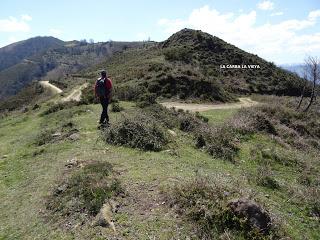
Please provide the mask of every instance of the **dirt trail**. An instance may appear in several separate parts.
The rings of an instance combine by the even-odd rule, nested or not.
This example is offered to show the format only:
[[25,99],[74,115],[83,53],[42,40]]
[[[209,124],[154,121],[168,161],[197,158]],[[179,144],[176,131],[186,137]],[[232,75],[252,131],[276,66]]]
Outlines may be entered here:
[[72,91],[69,95],[61,99],[62,102],[71,101],[71,100],[76,101],[80,101],[81,96],[82,92],[82,90],[88,86],[88,83],[86,83],[82,85],[73,90]]
[[[80,101],[81,96],[82,92],[83,89],[88,86],[88,83],[84,83],[84,84],[74,89],[73,89],[71,93],[65,97],[63,97],[60,101],[64,102],[73,100],[76,101]],[[63,92],[61,89],[50,83],[48,82],[50,81],[39,81],[40,85],[41,85],[46,88],[50,89],[53,93],[54,94],[58,94]]]
[[58,94],[62,92],[64,92],[59,88],[50,83],[48,82],[50,81],[39,81],[40,85],[44,87],[45,88],[50,89],[53,93],[54,94]]
[[169,108],[174,107],[178,109],[188,110],[192,112],[194,112],[199,111],[199,112],[203,111],[221,109],[238,109],[244,107],[250,107],[258,104],[258,102],[254,101],[249,98],[245,97],[241,98],[239,98],[239,102],[235,103],[217,104],[199,104],[175,102],[162,102],[161,104],[166,107]]

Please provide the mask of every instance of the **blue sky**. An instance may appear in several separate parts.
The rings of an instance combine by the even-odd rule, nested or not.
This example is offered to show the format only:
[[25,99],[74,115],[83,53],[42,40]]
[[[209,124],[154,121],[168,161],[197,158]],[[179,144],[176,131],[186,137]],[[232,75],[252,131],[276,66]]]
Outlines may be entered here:
[[151,39],[157,41],[163,41],[173,33],[185,27],[203,30],[243,49],[279,64],[286,63],[301,63],[307,54],[320,56],[320,0],[293,0],[289,1],[279,0],[230,0],[226,1],[210,0],[185,1],[179,0],[146,1],[138,0],[133,1],[73,0],[60,0],[50,1],[30,0],[26,1],[16,0],[1,0],[0,19],[0,48],[10,43],[36,36],[54,36],[64,40],[94,39],[95,42],[99,41],[118,40],[127,41]]

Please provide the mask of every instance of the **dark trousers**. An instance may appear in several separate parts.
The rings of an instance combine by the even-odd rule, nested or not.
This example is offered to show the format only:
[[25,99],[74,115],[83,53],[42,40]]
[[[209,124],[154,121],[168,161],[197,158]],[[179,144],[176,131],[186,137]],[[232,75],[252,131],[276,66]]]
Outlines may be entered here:
[[109,123],[108,108],[109,101],[108,98],[102,97],[100,97],[100,102],[102,106],[102,111],[100,119],[100,124],[107,123]]

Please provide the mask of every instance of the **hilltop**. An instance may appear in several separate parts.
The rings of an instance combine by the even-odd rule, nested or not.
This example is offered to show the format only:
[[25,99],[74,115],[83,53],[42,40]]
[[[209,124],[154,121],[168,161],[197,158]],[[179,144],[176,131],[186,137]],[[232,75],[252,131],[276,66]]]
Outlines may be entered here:
[[[262,94],[269,94],[298,96],[304,83],[300,77],[290,72],[278,67],[274,64],[266,61],[256,55],[248,53],[218,38],[203,32],[189,29],[184,29],[170,36],[166,41],[158,43],[147,48],[137,49],[131,49],[115,55],[104,63],[98,65],[85,72],[89,76],[95,75],[98,69],[106,68],[116,83],[118,98],[128,100],[135,99],[146,93],[154,94],[158,97],[169,98],[176,98],[184,100],[191,99],[197,99],[207,101],[218,101],[223,102],[234,101],[236,95],[257,93]],[[240,69],[220,68],[221,65],[254,65],[260,67],[252,69]]]

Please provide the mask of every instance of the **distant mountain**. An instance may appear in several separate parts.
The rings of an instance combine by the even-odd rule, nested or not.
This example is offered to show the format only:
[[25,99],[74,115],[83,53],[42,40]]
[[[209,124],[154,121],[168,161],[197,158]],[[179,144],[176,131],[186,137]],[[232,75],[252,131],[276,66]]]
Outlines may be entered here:
[[280,67],[289,71],[293,73],[295,73],[299,75],[301,77],[303,77],[304,67],[304,65],[302,64],[282,64],[284,65],[280,65]]
[[44,78],[58,82],[60,81],[64,82],[69,75],[76,73],[83,69],[101,62],[112,56],[116,52],[122,51],[128,48],[141,46],[145,43],[139,42],[114,42],[112,41],[104,43],[88,43],[85,41],[75,41],[65,42],[52,37],[37,37],[9,45],[0,49],[0,99],[16,94],[24,87],[34,80],[39,80]]
[[31,38],[27,40],[22,41],[11,44],[0,49],[0,71],[7,68],[12,66],[20,62],[24,59],[39,53],[46,51],[51,48],[55,48],[63,46],[65,43],[57,38],[51,37],[34,37],[36,38]]
[[[274,64],[266,61],[256,55],[248,53],[218,38],[204,32],[188,29],[184,29],[172,35],[172,36],[165,41],[151,47],[142,49],[133,49],[116,55],[112,58],[106,61],[102,66],[107,68],[117,85],[117,93],[119,97],[129,99],[138,98],[144,93],[148,93],[167,98],[173,97],[183,99],[193,98],[216,101],[228,101],[233,99],[232,95],[237,94],[248,94],[252,93],[286,95],[299,95],[303,84],[302,79],[290,72],[278,67]],[[93,68],[92,73],[99,68]]]

